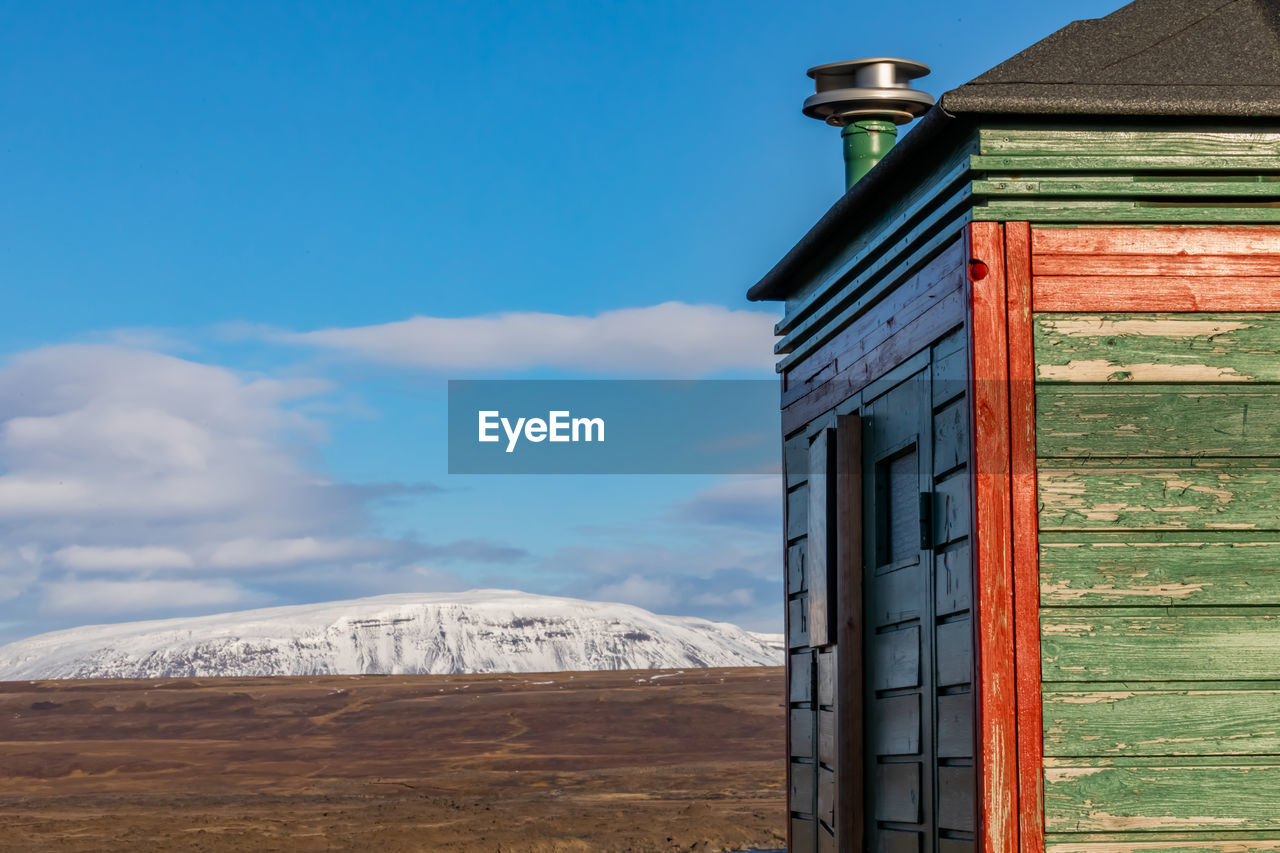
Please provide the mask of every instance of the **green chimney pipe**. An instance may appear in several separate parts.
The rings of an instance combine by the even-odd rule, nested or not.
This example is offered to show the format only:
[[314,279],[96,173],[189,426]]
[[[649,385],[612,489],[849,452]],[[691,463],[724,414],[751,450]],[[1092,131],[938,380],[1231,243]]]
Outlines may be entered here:
[[844,151],[846,188],[851,188],[884,157],[896,141],[898,125],[905,124],[922,115],[935,103],[928,93],[911,88],[910,81],[928,74],[930,69],[922,63],[892,58],[870,58],[815,66],[806,72],[815,82],[816,92],[805,100],[803,114],[841,128]]
[[897,126],[890,120],[868,119],[849,124],[844,126],[841,133],[844,151],[846,189],[851,188],[885,156],[895,143],[897,138]]

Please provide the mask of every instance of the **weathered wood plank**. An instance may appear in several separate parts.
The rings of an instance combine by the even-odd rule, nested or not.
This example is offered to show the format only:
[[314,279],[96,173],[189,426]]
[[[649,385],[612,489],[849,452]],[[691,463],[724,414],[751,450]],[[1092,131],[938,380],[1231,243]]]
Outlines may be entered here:
[[1040,593],[1043,606],[1159,605],[1164,606],[1228,605],[1280,605],[1280,539],[1271,541],[1120,541],[1040,543]]
[[920,833],[916,832],[893,830],[881,830],[877,833],[878,843],[875,849],[875,853],[919,853],[922,849],[922,838]]
[[1080,841],[1078,835],[1055,835],[1046,846],[1046,853],[1145,853],[1237,853],[1253,853],[1257,851],[1280,851],[1280,839],[1255,837],[1249,833],[1238,833],[1236,838],[1229,840],[1206,839],[1191,837],[1150,841],[1144,839],[1150,835],[1145,833],[1137,840],[1131,835],[1119,840],[1093,841]]
[[835,688],[836,672],[836,660],[837,654],[835,650],[826,650],[817,653],[816,703],[821,706],[832,707],[836,702],[836,692]]
[[820,822],[817,831],[817,835],[818,853],[838,853],[836,840],[833,831],[825,825]]
[[938,853],[971,853],[974,849],[974,842],[968,840],[952,839],[940,839],[938,843]]
[[955,547],[938,553],[935,558],[935,585],[936,615],[942,617],[971,608],[972,565],[969,548],[967,542]]
[[789,853],[816,853],[816,837],[815,832],[816,820],[793,817],[790,824]]
[[1114,315],[1045,313],[1034,316],[1037,374],[1039,381],[1078,382],[1280,382],[1280,313],[1126,314]]
[[835,712],[826,710],[820,710],[817,715],[817,738],[818,762],[832,767],[836,766],[837,748],[837,741],[836,718]]
[[872,600],[869,604],[868,615],[876,628],[921,618],[923,602],[918,592],[923,581],[923,570],[921,564],[905,566],[894,571],[874,577],[872,584]]
[[835,782],[835,777],[831,770],[819,766],[817,776],[817,818],[828,826],[834,826]]
[[1173,385],[1105,386],[1043,383],[1036,391],[1037,451],[1041,457],[1156,456],[1259,456],[1280,455],[1280,390],[1272,386]]
[[814,647],[824,646],[835,641],[834,618],[836,540],[834,526],[835,496],[835,452],[836,430],[823,428],[814,436],[809,449],[809,468],[807,516],[807,554],[809,615],[808,620],[810,643]]
[[937,302],[927,311],[869,352],[866,356],[845,367],[831,380],[784,409],[782,414],[783,432],[787,435],[847,399],[872,381],[926,348],[934,340],[945,335],[963,322],[965,305],[964,292],[956,291]]
[[[850,414],[837,419],[837,604],[838,628],[836,730],[845,741],[852,744],[864,744],[864,637],[865,631],[863,513],[863,425],[860,415]],[[850,853],[860,853],[865,835],[863,802],[865,798],[863,749],[835,750],[831,765],[836,771],[836,822],[833,826],[836,835]]]
[[971,479],[966,470],[958,470],[944,478],[935,485],[935,492],[933,496],[933,546],[938,547],[969,536],[971,531],[970,514],[972,502],[971,489]]
[[813,693],[814,676],[813,663],[813,653],[807,650],[802,652],[791,654],[789,663],[790,679],[788,698],[791,703],[802,703],[811,701]]
[[973,545],[975,564],[975,601],[979,603],[976,618],[980,627],[976,648],[978,680],[975,690],[981,727],[977,749],[984,762],[978,799],[983,809],[979,819],[984,829],[979,847],[985,853],[1003,853],[1017,849],[1019,835],[1016,695],[1011,526],[1010,426],[1009,417],[1005,238],[1002,225],[976,222],[970,226],[971,257],[984,263],[988,275],[972,281],[969,330],[973,364],[972,410],[974,471]]
[[919,762],[884,764],[877,766],[875,814],[877,820],[905,823],[919,823],[921,819],[921,766]]
[[1127,129],[1085,129],[1073,130],[1054,127],[1053,129],[1019,128],[983,128],[979,131],[978,150],[983,155],[1030,156],[1051,154],[1059,156],[1072,155],[1099,156],[1107,155],[1182,156],[1199,157],[1228,156],[1247,157],[1270,156],[1280,158],[1280,133],[1265,131],[1216,129],[1209,127],[1188,127],[1184,129],[1156,130],[1147,127]]
[[1166,767],[1052,767],[1045,770],[1046,827],[1050,832],[1117,831],[1150,831],[1184,829],[1191,826],[1243,830],[1280,828],[1280,766],[1216,767],[1170,765]]
[[1207,203],[1210,199],[1194,199],[1186,201],[1167,201],[1090,199],[1086,200],[1051,198],[1038,199],[1013,199],[991,198],[971,210],[973,222],[1032,221],[1046,223],[1108,222],[1123,223],[1149,222],[1155,219],[1168,222],[1197,223],[1241,223],[1248,222],[1271,223],[1280,222],[1280,202],[1252,202],[1236,199]]
[[787,581],[787,593],[792,594],[802,592],[807,588],[805,563],[806,555],[806,543],[802,541],[788,548],[786,559]]
[[874,637],[875,671],[873,687],[877,690],[917,687],[920,682],[920,626],[911,626],[906,628],[878,634]]
[[804,434],[798,434],[784,441],[783,452],[784,466],[786,473],[786,488],[790,490],[806,481],[808,476],[808,436]]
[[938,768],[938,811],[937,822],[939,828],[971,833],[974,828],[975,809],[974,774],[974,767],[943,766]]
[[789,541],[805,536],[807,532],[808,485],[803,485],[788,492],[786,496],[786,519],[787,537]]
[[[790,713],[790,757],[812,761],[815,755],[815,740],[814,736],[815,712],[803,709],[793,709]],[[793,783],[793,791],[797,783],[794,777],[801,776],[803,781],[804,774],[799,772],[800,768],[793,766],[792,771]]]
[[972,680],[972,639],[973,625],[969,619],[963,619],[959,621],[945,623],[936,627],[936,650],[937,686],[944,687],[966,684]]
[[1034,256],[1032,267],[1034,275],[1057,276],[1100,276],[1117,275],[1233,277],[1240,276],[1280,276],[1280,254],[1229,255],[1057,254],[1040,254]]
[[937,753],[940,758],[973,758],[973,696],[970,692],[939,696],[937,702]]
[[1140,464],[1133,460],[1110,465],[1103,459],[1092,460],[1086,465],[1076,460],[1041,460],[1038,471],[1041,530],[1194,530],[1227,529],[1267,531],[1280,529],[1280,470],[1275,459],[1179,460],[1179,464]]
[[1280,280],[1266,277],[1244,277],[1213,279],[1212,286],[1197,277],[1119,276],[1038,276],[1034,278],[1033,309],[1038,312],[1201,312],[1280,311]]
[[[964,400],[960,399],[948,405],[936,413],[933,420],[933,463],[935,475],[942,475],[967,463],[969,457],[968,428],[968,408]],[[937,389],[937,380],[933,386]]]
[[875,699],[872,717],[875,726],[869,744],[873,753],[878,756],[913,755],[920,752],[921,742],[921,697],[919,693]]
[[[923,269],[906,279],[875,304],[875,310],[861,315],[792,367],[789,375],[798,376],[811,370],[805,366],[835,363],[840,370],[860,359],[903,327],[908,325],[946,295],[962,289],[964,282],[963,272],[965,261],[962,242],[956,241]],[[796,382],[781,396],[784,408],[811,391],[830,377],[821,377],[821,381],[812,383]]]
[[969,164],[972,170],[1024,174],[1035,171],[1078,171],[1149,172],[1174,171],[1200,173],[1226,171],[1265,173],[1280,171],[1280,156],[1226,155],[1147,155],[1143,154],[1087,155],[1027,155],[983,154],[970,157]]
[[1042,853],[1044,845],[1043,806],[1041,799],[1042,760],[1039,595],[1036,459],[1036,418],[1032,313],[1032,268],[1031,229],[1027,222],[1011,222],[1006,225],[1010,422],[1011,504],[1014,612],[1017,697],[1020,849],[1026,853]]
[[1148,176],[1106,176],[1039,177],[997,177],[974,181],[972,187],[975,196],[1002,196],[1015,197],[1038,196],[1087,197],[1096,196],[1175,197],[1218,196],[1256,198],[1280,198],[1280,184],[1266,176],[1233,176],[1229,179],[1213,180],[1208,176],[1196,176],[1191,180],[1155,179]]
[[803,595],[787,601],[788,609],[788,648],[793,649],[809,646],[808,625],[808,605],[807,598]]
[[1185,690],[1083,691],[1045,692],[1043,726],[1045,755],[1058,757],[1117,756],[1280,755],[1280,683],[1273,690],[1239,689],[1218,683]]
[[1280,229],[1272,226],[1227,226],[1197,227],[1157,225],[1153,226],[1123,226],[1037,227],[1032,229],[1032,253],[1089,255],[1100,254],[1187,255],[1250,255],[1267,254],[1280,255]]
[[1042,671],[1045,682],[1147,681],[1160,680],[1180,681],[1273,679],[1280,670],[1280,614],[1257,608],[1164,611],[1148,608],[1136,611],[1114,609],[1092,610],[1077,609],[1045,610],[1042,614]]

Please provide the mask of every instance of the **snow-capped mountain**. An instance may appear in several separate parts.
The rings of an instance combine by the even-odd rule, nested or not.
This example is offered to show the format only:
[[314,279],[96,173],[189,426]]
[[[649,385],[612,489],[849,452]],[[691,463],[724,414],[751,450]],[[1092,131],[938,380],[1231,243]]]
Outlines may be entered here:
[[109,677],[118,678],[309,675],[323,674],[527,672],[772,665],[783,663],[782,636],[750,633],[730,624],[694,618],[657,615],[634,606],[551,597],[501,590],[475,590],[461,593],[388,595],[322,604],[279,607],[207,616],[76,628],[43,634],[0,647],[0,680]]

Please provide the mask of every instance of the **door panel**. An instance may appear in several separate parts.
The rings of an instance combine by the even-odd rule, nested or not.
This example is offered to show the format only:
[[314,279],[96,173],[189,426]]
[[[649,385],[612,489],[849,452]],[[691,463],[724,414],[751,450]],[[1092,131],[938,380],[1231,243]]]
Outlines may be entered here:
[[865,485],[867,530],[865,588],[867,592],[866,644],[870,652],[866,677],[868,720],[867,778],[874,781],[867,792],[869,821],[867,832],[869,850],[929,850],[934,821],[933,779],[933,640],[931,632],[934,591],[929,577],[933,556],[922,547],[921,495],[929,490],[924,478],[932,469],[931,398],[927,371],[904,381],[865,407],[864,470],[873,473]]

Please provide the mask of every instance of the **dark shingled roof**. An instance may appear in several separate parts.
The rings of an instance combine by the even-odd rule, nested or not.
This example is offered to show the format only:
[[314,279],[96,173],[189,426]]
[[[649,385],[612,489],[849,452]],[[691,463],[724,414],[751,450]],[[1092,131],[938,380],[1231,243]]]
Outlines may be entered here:
[[963,121],[982,115],[1027,116],[1132,116],[1136,117],[1280,119],[1280,0],[1138,0],[1101,19],[1076,21],[960,87],[946,93],[904,141],[835,204],[810,231],[748,294],[750,300],[783,300],[791,288],[821,266],[841,238],[873,217],[887,192],[901,191],[929,151],[944,148]]
[[1179,116],[1280,117],[1280,0],[1139,0],[1101,19],[1076,21],[943,97],[943,107],[950,113],[1002,113]]

